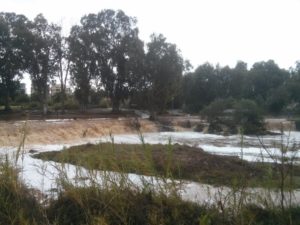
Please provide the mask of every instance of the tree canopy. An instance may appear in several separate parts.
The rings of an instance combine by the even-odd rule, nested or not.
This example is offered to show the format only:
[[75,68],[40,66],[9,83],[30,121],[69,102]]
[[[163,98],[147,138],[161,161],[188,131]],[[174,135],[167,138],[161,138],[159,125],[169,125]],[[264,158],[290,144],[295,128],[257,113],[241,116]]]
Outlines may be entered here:
[[59,25],[51,23],[41,14],[30,20],[24,16],[13,13],[0,12],[0,103],[4,105],[6,110],[10,110],[10,104],[20,90],[20,82],[23,73],[29,72],[34,92],[31,97],[31,101],[39,101],[46,114],[49,101],[50,83],[56,79],[60,81],[60,100],[64,106],[67,79],[71,79],[71,89],[75,89],[76,105],[80,104],[83,110],[105,98],[105,105],[110,105],[113,111],[118,111],[123,103],[138,108],[148,109],[154,118],[157,113],[164,113],[171,108],[179,108],[191,113],[198,113],[216,100],[232,99],[237,102],[245,99],[253,102],[266,113],[274,114],[289,113],[300,113],[300,62],[289,70],[280,68],[273,60],[257,62],[250,66],[240,60],[234,67],[215,65],[208,62],[200,65],[192,71],[188,70],[189,64],[184,60],[178,47],[161,34],[152,34],[149,43],[144,43],[139,37],[139,31],[136,18],[126,15],[123,11],[107,9],[96,13],[87,14],[81,18],[80,24],[73,26],[68,36],[62,36],[62,29]]
[[182,57],[180,53],[175,44],[168,43],[163,35],[154,35],[154,33],[151,37],[151,41],[147,44],[148,50],[146,57],[146,71],[148,90],[148,97],[150,109],[153,112],[162,112],[166,109],[167,103],[171,101],[177,94],[179,90],[182,77],[184,69],[184,62]]
[[28,26],[30,32],[27,38],[27,45],[30,46],[27,52],[27,61],[28,59],[27,69],[31,77],[32,83],[34,90],[38,95],[40,101],[43,105],[44,114],[48,113],[47,112],[47,101],[49,89],[49,83],[50,79],[56,74],[59,68],[58,65],[58,58],[57,43],[60,39],[60,33],[61,27],[53,24],[49,24],[42,14],[38,14],[34,19]]
[[71,61],[73,61],[72,71],[81,96],[85,96],[83,101],[87,102],[86,96],[88,96],[90,87],[90,80],[97,77],[101,80],[101,84],[107,92],[113,103],[113,110],[118,112],[121,101],[127,98],[137,82],[142,68],[142,61],[144,53],[143,48],[143,43],[139,38],[135,19],[126,15],[123,11],[104,10],[97,14],[90,14],[81,18],[81,26],[76,26],[72,28],[70,39]]
[[28,21],[25,16],[12,13],[0,13],[0,90],[5,106],[6,111],[10,110],[10,100],[15,94],[18,84],[18,82],[22,76],[21,71],[25,69],[26,65],[25,56],[25,51],[24,46],[26,46],[25,39],[24,35]]

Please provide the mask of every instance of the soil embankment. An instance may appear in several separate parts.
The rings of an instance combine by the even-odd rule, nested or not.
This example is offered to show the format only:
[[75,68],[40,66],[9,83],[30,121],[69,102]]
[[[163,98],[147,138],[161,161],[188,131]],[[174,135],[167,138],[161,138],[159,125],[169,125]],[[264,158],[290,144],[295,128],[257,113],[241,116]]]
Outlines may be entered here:
[[265,119],[266,129],[269,130],[279,130],[283,129],[285,131],[294,131],[296,130],[295,123],[294,121],[288,120],[285,118],[267,118]]
[[[57,119],[39,120],[17,121],[0,121],[0,146],[18,146],[22,139],[24,132],[26,133],[26,144],[56,144],[77,142],[89,138],[95,138],[112,134],[130,134],[137,133],[137,127],[143,133],[163,131],[186,131],[197,130],[196,128],[200,125],[204,127],[208,125],[198,117],[193,116],[165,116],[159,118],[158,121],[154,122],[147,119],[139,119],[132,117],[106,118],[76,119]],[[285,131],[295,130],[295,126],[294,122],[283,119],[266,119],[266,126],[267,130],[280,130],[282,126]]]
[[51,144],[70,143],[79,141],[85,138],[98,138],[96,137],[112,134],[137,133],[137,125],[141,132],[155,132],[159,130],[156,124],[148,120],[138,120],[138,122],[132,118],[122,118],[116,119],[108,118],[99,119],[55,120],[35,120],[8,122],[0,122],[0,146],[16,146],[21,142],[24,131],[26,134],[26,144]]

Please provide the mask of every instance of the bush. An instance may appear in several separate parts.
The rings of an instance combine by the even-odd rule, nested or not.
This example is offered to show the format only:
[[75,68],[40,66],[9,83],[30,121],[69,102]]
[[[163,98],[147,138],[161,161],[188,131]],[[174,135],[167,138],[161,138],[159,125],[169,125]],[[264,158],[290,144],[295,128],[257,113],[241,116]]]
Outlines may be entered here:
[[101,99],[99,103],[99,107],[103,108],[107,108],[111,107],[111,100],[109,98],[105,97],[101,98]]
[[40,109],[41,108],[41,104],[37,101],[31,101],[28,105],[28,106],[24,108],[33,109]]
[[209,123],[208,132],[210,133],[225,134],[233,134],[237,133],[238,129],[237,130],[237,125],[233,119],[234,103],[234,99],[230,98],[226,99],[218,99],[213,102],[208,106],[204,108],[201,112],[201,116],[205,118]]
[[237,133],[240,128],[244,134],[263,134],[265,131],[263,120],[262,111],[257,105],[254,101],[245,99],[239,100],[234,100],[231,98],[222,100],[220,99],[216,100],[200,112],[202,116],[207,119],[210,124],[208,130],[212,133],[227,133],[232,134]]
[[[80,108],[80,106],[77,101],[71,98],[70,98],[66,99],[66,100],[64,104],[64,108],[67,109],[72,110],[76,110]],[[62,103],[60,102],[56,103],[55,102],[52,106],[54,110],[62,110]]]
[[221,117],[225,116],[226,112],[224,113],[225,110],[232,109],[234,104],[234,100],[231,98],[227,98],[229,99],[218,99],[214,101],[209,105],[203,109],[200,113],[201,116],[208,120],[208,122],[211,122],[216,120]]
[[61,225],[67,225],[71,224],[75,225],[88,224],[123,224],[140,225],[147,224],[151,225],[162,224],[168,225],[183,224],[199,224],[199,218],[204,210],[198,205],[194,203],[185,202],[176,197],[168,197],[162,194],[155,194],[150,191],[136,191],[129,189],[118,189],[102,190],[95,187],[87,188],[77,188],[71,187],[59,195],[58,199],[53,201],[48,211],[50,222],[55,222]]
[[244,100],[246,99],[235,102],[234,107],[234,122],[239,125],[242,130],[243,134],[263,134],[265,131],[262,113],[262,111],[254,101],[250,100]]
[[105,224],[150,225],[162,224],[167,225],[189,225],[210,224],[221,225],[242,224],[246,221],[251,221],[251,224],[256,225],[264,224],[269,225],[275,225],[290,224],[291,220],[296,225],[300,225],[299,211],[299,207],[294,207],[287,209],[286,216],[282,216],[277,208],[263,208],[259,206],[249,204],[242,207],[240,211],[233,212],[234,208],[221,208],[217,206],[203,206],[193,203],[184,201],[174,195],[168,196],[161,194],[156,194],[150,191],[135,191],[131,189],[111,188],[113,189],[100,189],[96,187],[83,188],[75,187],[68,187],[65,191],[60,194],[56,200],[51,201],[47,213],[50,224],[67,225]]
[[267,100],[266,104],[269,111],[269,112],[277,114],[283,111],[283,110],[288,103],[289,101],[289,96],[287,90],[284,88],[282,87],[275,90],[273,90]]
[[28,95],[26,94],[20,94],[16,96],[14,100],[14,103],[19,104],[28,104],[30,101],[30,99]]
[[67,99],[65,103],[65,109],[75,110],[80,108],[80,106],[78,102],[76,100],[72,99]]

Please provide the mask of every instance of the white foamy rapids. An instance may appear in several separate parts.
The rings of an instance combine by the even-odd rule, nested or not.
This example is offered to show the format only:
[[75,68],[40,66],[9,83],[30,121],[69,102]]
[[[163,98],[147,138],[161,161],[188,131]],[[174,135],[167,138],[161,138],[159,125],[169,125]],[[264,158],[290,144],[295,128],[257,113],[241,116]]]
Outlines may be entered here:
[[[92,182],[96,182],[99,186],[104,185],[103,180],[113,182],[118,182],[125,176],[128,183],[136,188],[149,187],[155,190],[168,190],[166,187],[172,183],[174,187],[177,187],[181,196],[185,200],[195,202],[201,204],[215,204],[220,201],[224,201],[227,205],[231,203],[229,198],[238,197],[240,193],[233,193],[231,189],[227,187],[215,187],[211,185],[203,184],[195,182],[187,182],[181,183],[178,181],[172,182],[169,180],[161,180],[160,178],[148,176],[144,176],[130,173],[121,175],[115,172],[89,171],[81,167],[68,164],[64,164],[40,160],[32,158],[27,152],[21,158],[17,164],[22,170],[20,177],[28,186],[39,190],[43,193],[53,197],[56,196],[56,191],[59,186],[58,178],[63,177],[67,179],[75,185],[80,186],[88,186]],[[250,188],[246,190],[247,197],[246,201],[250,203],[261,204],[263,200],[267,200],[279,205],[280,201],[278,193],[274,191],[269,191],[259,188]],[[300,204],[300,191],[296,190],[293,195],[292,202],[294,204]]]
[[237,135],[225,136],[211,134],[207,134],[195,132],[159,132],[155,133],[146,133],[141,135],[135,134],[125,134],[115,135],[111,137],[107,136],[96,138],[87,138],[73,143],[46,145],[26,145],[26,151],[32,150],[41,151],[58,151],[71,146],[89,143],[110,142],[132,144],[140,144],[143,142],[150,144],[167,144],[169,143],[186,145],[201,148],[205,151],[215,154],[224,155],[237,156],[249,161],[263,161],[267,162],[277,160],[281,155],[280,149],[282,144],[288,148],[286,149],[293,149],[294,151],[286,153],[286,157],[295,158],[295,162],[299,160],[300,140],[300,132],[292,132],[288,134],[280,135],[270,135],[262,137],[248,136],[244,136],[242,141],[241,136]]
[[[277,160],[281,157],[281,153],[280,149],[282,144],[288,148],[286,149],[293,149],[294,151],[285,153],[287,157],[294,158],[298,162],[300,145],[300,132],[285,133],[284,135],[270,135],[262,137],[248,136],[244,136],[242,141],[239,135],[224,136],[211,134],[206,134],[194,132],[161,132],[159,133],[147,133],[142,136],[134,135],[133,134],[117,135],[113,137],[114,143],[138,144],[142,142],[142,139],[145,143],[154,144],[168,144],[169,142],[202,148],[203,150],[214,154],[236,156],[249,161],[260,161],[269,162]],[[108,142],[112,141],[111,137],[104,137],[97,140],[101,142]]]

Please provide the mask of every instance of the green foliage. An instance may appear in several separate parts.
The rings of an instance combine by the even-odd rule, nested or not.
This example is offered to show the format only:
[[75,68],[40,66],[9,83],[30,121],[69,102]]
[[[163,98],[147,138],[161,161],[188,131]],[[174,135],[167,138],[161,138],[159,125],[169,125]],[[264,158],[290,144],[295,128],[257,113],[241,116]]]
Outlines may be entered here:
[[216,66],[206,63],[200,66],[192,73],[185,76],[182,84],[183,88],[185,109],[191,112],[198,112],[217,99],[233,98],[237,100],[244,98],[255,101],[260,107],[265,109],[271,113],[278,114],[284,112],[286,106],[294,101],[298,101],[298,94],[300,85],[297,69],[290,73],[283,69],[279,68],[277,64],[274,61],[270,60],[265,62],[258,62],[254,64],[252,68],[249,71],[246,64],[242,62],[238,62],[235,68],[224,67]]
[[[78,102],[72,98],[67,98],[65,101],[64,105],[64,109],[71,110],[76,110],[80,109],[80,106]],[[62,110],[63,108],[61,102],[57,102],[59,103],[54,103],[52,107],[56,110]]]
[[2,100],[5,105],[5,110],[9,111],[11,98],[13,98],[16,93],[17,87],[18,82],[21,77],[21,71],[24,71],[26,64],[25,66],[24,54],[25,56],[24,46],[27,46],[24,42],[24,35],[28,21],[25,16],[12,13],[7,13],[1,12],[0,15],[0,94],[1,92],[0,102]]
[[289,74],[288,71],[279,68],[279,66],[272,60],[270,60],[266,62],[259,62],[255,63],[249,72],[248,85],[247,83],[248,89],[248,96],[252,96],[254,97],[258,95],[259,95],[264,99],[262,100],[266,100],[268,95],[283,84],[284,81],[287,80]]
[[214,67],[211,64],[207,63],[200,66],[196,69],[194,73],[191,73],[185,76],[183,85],[185,103],[187,108],[189,111],[198,112],[206,105],[207,105],[211,102],[217,97],[218,83],[217,75],[216,75]]
[[[22,72],[29,72],[37,99],[44,107],[44,114],[47,110],[49,82],[51,77],[59,77],[64,93],[69,72],[71,80],[75,90],[75,96],[83,110],[90,104],[99,105],[100,98],[91,91],[94,84],[98,90],[103,90],[106,96],[110,98],[113,110],[118,111],[121,104],[130,99],[133,106],[137,108],[147,108],[151,110],[154,117],[156,113],[164,112],[168,108],[182,108],[189,112],[197,113],[217,99],[249,99],[255,101],[260,107],[273,114],[285,113],[289,105],[300,102],[300,62],[289,71],[281,68],[272,60],[257,62],[248,70],[246,63],[239,61],[234,68],[206,63],[201,65],[192,72],[182,76],[191,67],[188,62],[184,62],[179,50],[175,44],[168,43],[163,35],[152,35],[145,54],[143,42],[139,38],[139,33],[136,19],[127,15],[121,10],[116,11],[107,9],[95,14],[89,14],[81,18],[81,24],[72,27],[70,34],[67,38],[61,36],[61,27],[55,24],[51,24],[40,14],[30,22],[25,16],[12,13],[0,13],[0,102],[8,111],[17,91]],[[19,98],[18,103],[26,102],[28,100]],[[58,100],[64,105],[64,95]],[[293,113],[299,113],[299,108],[293,108]]]
[[126,99],[138,81],[142,70],[144,54],[143,43],[139,38],[135,19],[126,15],[123,11],[104,10],[97,14],[92,14],[82,17],[80,26],[74,26],[69,37],[70,43],[70,54],[72,78],[77,87],[77,94],[78,100],[82,103],[87,103],[91,84],[91,79],[99,79],[112,100],[113,110],[119,111],[120,102]]
[[290,98],[289,95],[288,89],[284,86],[281,87],[276,89],[271,92],[267,98],[267,102],[266,104],[269,112],[271,112],[277,114],[283,111],[283,110],[288,103]]
[[119,224],[138,225],[147,224],[151,225],[162,224],[170,225],[181,224],[198,224],[199,217],[204,210],[196,204],[185,202],[174,196],[167,197],[165,194],[156,194],[145,190],[141,192],[128,189],[118,189],[114,188],[110,190],[102,190],[94,187],[88,188],[76,188],[70,187],[60,194],[57,200],[54,200],[49,208],[48,213],[50,220],[61,225],[67,225],[71,224],[75,225],[88,224],[100,224]]
[[146,55],[146,60],[147,82],[149,82],[149,87],[146,88],[148,95],[148,100],[149,108],[151,112],[156,112],[160,113],[165,111],[167,104],[175,98],[178,94],[182,77],[182,74],[184,70],[184,63],[181,55],[175,44],[168,43],[163,35],[157,35],[153,34],[151,37],[151,42],[147,44],[148,48],[148,51]]
[[[265,179],[269,174],[269,170],[272,169],[272,177],[268,179],[270,182],[270,187],[276,187],[278,179],[278,175],[276,175],[276,170],[268,165],[257,164],[241,160],[235,157],[223,156],[215,156],[198,149],[186,146],[174,145],[150,145],[146,144],[142,145],[116,144],[112,145],[109,143],[102,143],[97,145],[90,144],[71,147],[62,151],[46,152],[35,155],[34,157],[44,160],[49,160],[64,163],[70,163],[78,166],[82,166],[90,170],[110,171],[141,174],[142,175],[147,175],[189,180],[217,185],[224,185],[231,186],[235,179],[242,174],[247,180],[247,186],[254,186],[262,187],[265,183]],[[295,166],[294,176],[297,180],[300,176],[300,167]],[[300,183],[296,181],[295,186],[300,187]],[[138,126],[138,124],[129,124],[133,126]]]
[[237,133],[239,129],[245,134],[264,134],[265,130],[263,120],[263,115],[262,111],[254,101],[245,99],[239,100],[230,99],[218,99],[212,102],[211,104],[201,111],[201,115],[207,119],[210,124],[209,131],[215,133],[215,132],[219,133],[226,132],[233,133]]
[[239,125],[242,130],[243,134],[263,134],[265,130],[264,125],[262,113],[262,111],[253,100],[246,100],[242,99],[244,100],[239,101],[234,104],[234,111],[235,109],[234,116],[234,121]]
[[111,102],[109,98],[105,97],[103,99],[102,97],[99,103],[99,107],[103,108],[107,108],[111,107]]
[[19,181],[18,172],[8,161],[0,162],[0,224],[22,225],[26,225],[30,224],[35,225],[40,224],[44,224],[44,220],[41,207],[36,199],[34,195],[34,191],[30,191],[26,186]]
[[30,101],[30,102],[27,107],[30,109],[40,109],[41,105],[40,102],[36,101]]
[[26,53],[27,66],[27,70],[30,74],[33,87],[37,95],[39,101],[43,106],[43,111],[45,115],[47,112],[47,107],[49,91],[49,85],[50,79],[57,73],[58,69],[57,61],[58,53],[56,46],[58,41],[60,40],[60,35],[61,27],[54,24],[49,24],[42,14],[38,14],[34,19],[28,26],[27,44],[29,48]]
[[229,110],[233,110],[234,100],[235,99],[229,98],[227,99],[218,99],[214,101],[200,112],[202,116],[208,120],[210,122],[214,121],[215,120],[220,117],[225,116],[223,115],[227,113],[223,111]]
[[14,100],[14,103],[19,104],[28,104],[30,102],[30,98],[27,94],[23,93],[19,93],[19,95],[18,93]]
[[[61,110],[65,109],[72,110],[80,109],[80,105],[79,104],[72,95],[66,95],[66,93],[63,97],[61,92],[57,93],[51,97],[51,100],[49,104],[53,109],[57,110]],[[64,105],[62,105],[62,102],[64,102]],[[63,100],[61,99],[64,98]]]

